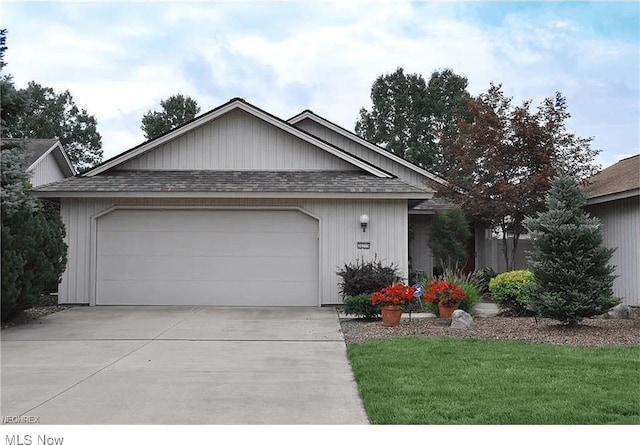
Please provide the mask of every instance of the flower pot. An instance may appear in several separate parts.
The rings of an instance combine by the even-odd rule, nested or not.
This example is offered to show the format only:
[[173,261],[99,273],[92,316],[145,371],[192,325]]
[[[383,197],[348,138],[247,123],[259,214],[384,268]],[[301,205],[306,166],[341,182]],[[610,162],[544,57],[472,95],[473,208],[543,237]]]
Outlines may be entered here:
[[402,313],[402,309],[398,307],[390,306],[385,306],[381,308],[382,322],[383,326],[399,326],[401,318]]
[[451,318],[453,313],[457,308],[458,310],[458,304],[456,304],[452,306],[445,306],[444,304],[440,303],[438,305],[439,317],[442,318]]

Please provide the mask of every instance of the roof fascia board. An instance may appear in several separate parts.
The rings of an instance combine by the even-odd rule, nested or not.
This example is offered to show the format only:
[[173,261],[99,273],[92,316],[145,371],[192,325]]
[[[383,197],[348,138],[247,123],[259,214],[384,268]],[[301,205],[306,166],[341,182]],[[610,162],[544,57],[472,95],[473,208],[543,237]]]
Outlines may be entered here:
[[[77,172],[70,160],[60,141],[58,141],[56,145],[58,146],[60,155],[64,161],[64,163],[60,166],[66,168],[65,169],[70,173],[70,176],[74,176],[78,173]],[[60,165],[60,161],[59,164]]]
[[219,117],[236,109],[240,109],[289,133],[365,171],[381,178],[391,178],[392,176],[381,170],[333,147],[307,134],[294,126],[271,115],[241,100],[236,99],[167,134],[113,158],[101,165],[83,174],[83,176],[94,176],[145,153]]
[[287,198],[326,199],[349,199],[384,200],[388,199],[395,200],[426,200],[432,197],[432,193],[373,193],[369,192],[361,193],[327,193],[317,192],[313,193],[305,192],[77,192],[69,191],[65,192],[41,191],[30,191],[31,196],[42,198],[258,198],[262,199]]
[[599,196],[591,198],[587,198],[586,201],[585,206],[593,205],[603,203],[614,201],[640,195],[640,188],[632,190],[605,195]]
[[325,119],[307,110],[306,110],[287,121],[293,125],[307,118],[334,131],[347,138],[374,151],[379,154],[388,158],[428,178],[444,186],[449,186],[447,181],[419,167],[376,145]]

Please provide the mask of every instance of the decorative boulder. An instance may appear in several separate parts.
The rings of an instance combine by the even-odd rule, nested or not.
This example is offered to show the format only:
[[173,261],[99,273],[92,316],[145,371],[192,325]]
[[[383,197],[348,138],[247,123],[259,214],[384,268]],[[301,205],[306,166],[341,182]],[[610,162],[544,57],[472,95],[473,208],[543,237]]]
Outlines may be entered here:
[[617,319],[628,318],[633,318],[633,313],[632,308],[628,305],[621,303],[616,306],[610,309],[607,314],[609,318]]
[[463,310],[458,309],[453,312],[452,317],[452,321],[450,327],[453,328],[464,329],[468,329],[474,327],[475,323],[471,315]]

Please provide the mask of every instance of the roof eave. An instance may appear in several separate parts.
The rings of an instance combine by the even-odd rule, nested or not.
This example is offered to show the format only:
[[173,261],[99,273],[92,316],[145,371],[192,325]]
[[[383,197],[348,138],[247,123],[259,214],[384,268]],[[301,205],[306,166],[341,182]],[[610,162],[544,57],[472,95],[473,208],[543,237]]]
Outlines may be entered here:
[[43,191],[33,190],[29,193],[35,197],[46,199],[75,198],[189,198],[255,198],[266,199],[289,198],[322,199],[369,199],[410,200],[424,200],[431,199],[434,194],[426,192],[405,193],[397,192],[384,193],[380,192],[268,192],[261,191],[253,192],[149,192],[142,191],[138,192],[126,191],[128,192],[114,191],[97,192],[91,191]]
[[593,205],[603,203],[614,201],[627,198],[636,196],[640,196],[640,188],[636,188],[638,189],[634,189],[621,192],[586,198],[585,206]]

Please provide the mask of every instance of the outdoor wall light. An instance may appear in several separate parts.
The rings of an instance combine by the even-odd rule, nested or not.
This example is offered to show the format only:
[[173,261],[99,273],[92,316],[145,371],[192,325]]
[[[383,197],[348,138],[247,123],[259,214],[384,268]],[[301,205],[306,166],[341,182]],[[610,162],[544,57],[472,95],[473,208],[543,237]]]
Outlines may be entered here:
[[369,216],[365,214],[362,214],[359,219],[363,232],[366,232],[366,229],[369,222]]

